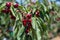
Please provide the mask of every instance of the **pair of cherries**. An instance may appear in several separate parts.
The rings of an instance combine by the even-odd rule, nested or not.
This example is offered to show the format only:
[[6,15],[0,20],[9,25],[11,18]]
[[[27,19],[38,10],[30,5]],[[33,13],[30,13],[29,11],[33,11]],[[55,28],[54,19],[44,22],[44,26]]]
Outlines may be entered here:
[[19,5],[17,3],[13,5],[11,2],[7,2],[6,5],[9,9],[10,8],[12,4],[14,7],[14,8],[18,8]]

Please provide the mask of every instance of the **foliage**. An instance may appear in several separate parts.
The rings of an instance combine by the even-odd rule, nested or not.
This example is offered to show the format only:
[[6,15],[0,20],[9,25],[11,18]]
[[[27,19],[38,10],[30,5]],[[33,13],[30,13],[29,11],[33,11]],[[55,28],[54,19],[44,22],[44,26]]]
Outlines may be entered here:
[[[10,26],[13,26],[13,34],[12,35],[14,36],[11,36],[15,39],[13,40],[49,40],[48,36],[48,32],[52,30],[54,28],[52,27],[51,29],[51,25],[55,22],[54,21],[56,22],[57,15],[54,13],[55,11],[53,11],[53,10],[48,8],[48,6],[45,6],[47,5],[42,3],[41,5],[39,2],[36,2],[36,6],[35,4],[30,5],[27,7],[25,7],[20,5],[19,4],[17,8],[14,8],[14,4],[16,3],[11,3],[11,7],[9,9],[6,5],[6,2],[5,2],[1,5],[0,6],[0,17],[1,21],[0,19],[0,25],[4,24],[7,29],[9,25]],[[27,21],[27,19],[29,16],[27,18],[26,17],[27,14],[31,14],[32,15],[31,18],[32,21],[31,24],[32,25],[31,28],[28,29],[30,29],[27,33],[26,31],[28,27],[29,26],[24,26],[23,22],[21,21],[26,18]],[[52,6],[54,9],[55,10],[55,8],[56,10],[57,8],[56,13],[58,11],[58,7],[54,4],[52,4]],[[7,9],[7,11],[10,10],[10,11],[6,13],[6,10],[4,11],[1,10],[5,10],[3,9]],[[27,22],[26,24],[28,25]],[[29,18],[28,20],[30,20]],[[51,12],[51,13],[50,14],[50,12]]]

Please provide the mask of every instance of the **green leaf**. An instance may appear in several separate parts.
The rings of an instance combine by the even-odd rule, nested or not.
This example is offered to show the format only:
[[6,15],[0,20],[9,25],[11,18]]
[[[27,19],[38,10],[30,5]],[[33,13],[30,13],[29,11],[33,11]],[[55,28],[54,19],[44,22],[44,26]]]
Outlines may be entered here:
[[15,16],[15,14],[12,7],[10,8],[13,15]]
[[39,18],[39,19],[41,22],[42,25],[44,22],[42,18]]
[[7,3],[3,3],[0,7],[0,12],[1,10],[6,4]]
[[32,25],[33,29],[36,29],[36,18],[34,16],[32,19]]
[[20,13],[19,12],[18,16],[21,21],[22,21],[22,14]]
[[49,22],[50,20],[50,19],[48,15],[46,14],[45,13],[46,21]]
[[20,27],[17,35],[17,38],[19,36],[20,37],[24,31],[25,27],[22,25],[21,29]]
[[41,38],[40,31],[38,27],[36,27],[37,31],[36,29],[37,40],[41,40]]

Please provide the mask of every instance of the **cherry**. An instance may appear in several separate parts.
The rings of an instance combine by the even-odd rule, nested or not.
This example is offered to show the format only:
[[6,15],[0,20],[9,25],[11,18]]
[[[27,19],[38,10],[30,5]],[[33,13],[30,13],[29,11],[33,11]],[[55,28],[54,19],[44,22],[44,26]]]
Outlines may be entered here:
[[33,21],[30,19],[28,19],[27,22],[30,23]]
[[7,13],[7,11],[8,10],[4,9],[0,12]]
[[32,25],[31,22],[33,21],[30,19],[27,20],[28,26],[29,29]]
[[18,8],[19,5],[16,3],[14,6],[14,8]]
[[31,23],[28,23],[28,28],[29,28],[33,25]]
[[37,17],[41,16],[39,15],[39,11],[36,12],[36,17]]
[[11,6],[11,2],[7,2],[6,5],[9,9]]
[[12,15],[9,17],[14,20],[16,19],[16,17]]
[[2,12],[4,13],[8,13],[12,11],[9,9],[3,9]]
[[6,9],[8,14],[10,12],[12,11],[10,9]]
[[26,17],[28,19],[30,19],[32,15],[31,14],[27,14]]
[[22,21],[24,26],[26,26],[27,22],[26,18],[25,20],[24,18],[23,21]]
[[28,28],[25,32],[26,34],[30,32],[29,31]]

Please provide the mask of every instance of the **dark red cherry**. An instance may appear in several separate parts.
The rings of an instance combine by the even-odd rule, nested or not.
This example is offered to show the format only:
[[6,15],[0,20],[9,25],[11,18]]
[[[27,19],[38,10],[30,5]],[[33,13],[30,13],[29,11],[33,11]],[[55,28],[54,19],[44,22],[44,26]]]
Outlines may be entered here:
[[28,25],[27,24],[27,20],[26,19],[22,19],[24,20],[22,21],[24,26]]
[[28,28],[25,32],[25,33],[29,33],[29,32]]
[[26,18],[30,19],[32,15],[31,14],[27,14],[26,17]]
[[4,9],[0,12],[7,13],[7,11],[8,10]]
[[11,2],[7,2],[6,5],[9,9],[11,6]]
[[16,3],[14,6],[14,8],[18,8],[19,5]]
[[30,23],[33,21],[30,19],[28,19],[27,22]]
[[36,17],[39,17],[40,16],[38,11],[37,13],[36,11]]
[[12,15],[9,17],[14,20],[16,19],[16,17]]

